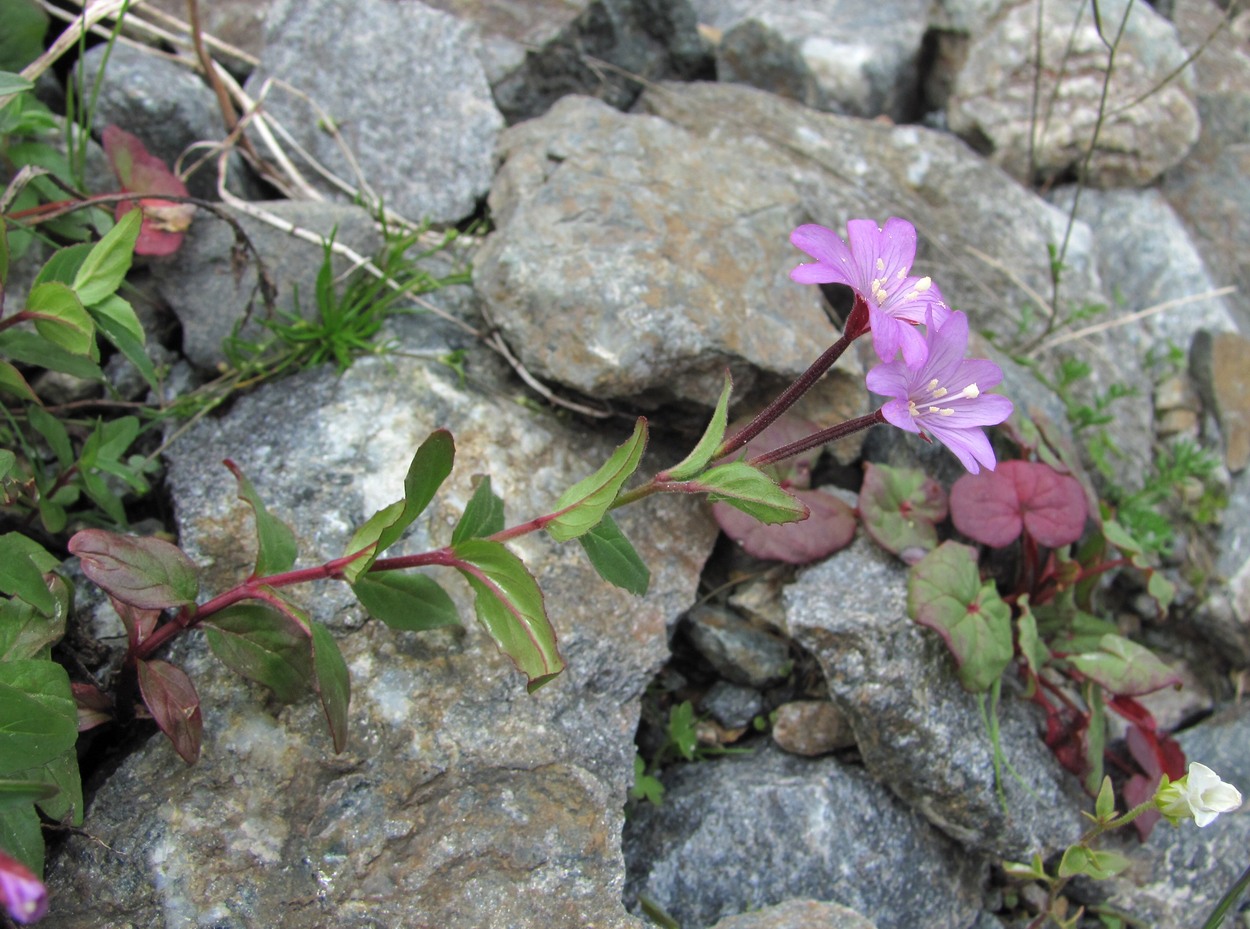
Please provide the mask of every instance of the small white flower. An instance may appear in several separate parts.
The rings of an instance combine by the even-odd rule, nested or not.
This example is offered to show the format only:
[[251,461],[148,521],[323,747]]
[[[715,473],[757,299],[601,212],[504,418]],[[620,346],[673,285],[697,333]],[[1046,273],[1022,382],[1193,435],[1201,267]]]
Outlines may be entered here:
[[1236,788],[1222,781],[1216,773],[1206,766],[1193,761],[1189,766],[1187,775],[1175,782],[1162,786],[1156,794],[1155,801],[1160,811],[1173,822],[1192,816],[1197,826],[1204,827],[1216,819],[1218,815],[1238,809],[1242,803],[1242,796]]

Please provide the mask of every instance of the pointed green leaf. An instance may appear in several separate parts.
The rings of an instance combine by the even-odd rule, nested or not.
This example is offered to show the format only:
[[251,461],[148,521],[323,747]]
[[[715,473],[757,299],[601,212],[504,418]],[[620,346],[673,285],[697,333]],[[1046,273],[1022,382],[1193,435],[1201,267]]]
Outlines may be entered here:
[[284,703],[295,703],[309,690],[313,677],[312,641],[306,629],[283,613],[261,603],[243,603],[234,605],[213,615],[201,623],[212,651],[230,670],[271,689],[276,699]]
[[86,380],[103,381],[103,373],[99,366],[89,357],[73,354],[52,343],[35,332],[15,328],[0,332],[0,352],[12,361],[69,374]]
[[0,390],[4,390],[24,400],[38,403],[39,399],[18,369],[8,362],[0,359]]
[[49,585],[40,584],[52,597],[54,608],[46,615],[26,600],[16,597],[0,600],[0,661],[50,657],[49,648],[64,636],[66,619],[70,603],[70,591],[68,585],[57,576],[52,575]]
[[483,538],[504,530],[504,504],[501,498],[492,492],[490,476],[483,476],[476,481],[474,493],[466,507],[452,534],[452,545],[473,538]]
[[30,803],[40,800],[49,799],[57,794],[58,790],[56,786],[37,779],[27,779],[17,780],[8,779],[0,781],[0,806],[15,803]]
[[352,554],[373,545],[371,553],[351,563],[343,572],[348,583],[353,583],[366,572],[379,555],[397,541],[416,518],[423,512],[451,471],[454,463],[454,440],[447,430],[436,430],[423,442],[414,455],[405,479],[405,496],[403,500],[385,507],[368,520],[355,534],[349,544],[346,554]]
[[808,509],[803,503],[784,490],[763,472],[739,460],[717,466],[699,475],[693,483],[695,487],[708,493],[711,502],[722,501],[765,523],[784,523],[803,519],[808,516]]
[[1096,799],[1095,812],[1098,822],[1108,822],[1115,817],[1115,806],[1114,789],[1110,777],[1105,776],[1103,780]]
[[[14,479],[20,480],[20,476],[15,475],[16,465],[17,459],[15,453],[7,449],[0,449],[0,481],[10,477],[10,475],[14,475]],[[3,363],[0,363],[0,378],[2,378],[2,367]]]
[[650,582],[650,571],[609,513],[605,514],[601,522],[578,539],[594,568],[604,580],[637,596],[645,595]]
[[908,585],[908,612],[916,622],[934,629],[942,636],[956,661],[961,682],[970,692],[985,692],[1003,673],[1013,656],[1010,607],[1000,598],[992,582],[981,583],[974,549],[948,540],[931,552],[911,569]]
[[36,277],[34,284],[54,281],[71,285],[93,247],[91,243],[83,243],[56,250],[41,269]]
[[140,692],[145,705],[160,729],[169,739],[178,755],[190,766],[198,760],[202,738],[202,714],[199,697],[188,675],[178,667],[159,659],[136,660],[135,664]]
[[451,598],[436,581],[424,575],[390,571],[370,573],[361,578],[351,587],[369,614],[392,628],[408,631],[421,631],[460,624],[458,612]]
[[53,615],[57,608],[57,602],[44,579],[44,574],[56,566],[59,562],[39,544],[17,532],[11,532],[0,536],[0,591],[7,595],[18,597],[32,605],[45,615]]
[[28,409],[28,419],[31,426],[48,444],[56,458],[58,465],[62,468],[68,468],[76,459],[66,426],[63,422],[40,406],[35,406]]
[[563,542],[578,537],[597,525],[616,499],[624,483],[638,468],[647,440],[647,423],[645,417],[638,417],[634,431],[629,440],[617,447],[604,465],[593,474],[568,489],[555,504],[554,512],[564,511],[545,528],[556,541]]
[[725,382],[710,421],[703,435],[691,453],[677,465],[668,470],[668,477],[674,481],[684,481],[693,478],[707,466],[723,440],[726,431],[728,406],[732,390],[732,378],[727,371]]
[[32,803],[17,804],[0,804],[0,848],[28,867],[37,875],[43,874],[45,843],[40,819]]
[[71,747],[47,763],[13,774],[18,783],[38,785],[44,792],[35,800],[42,812],[52,820],[75,826],[82,825],[84,805],[76,749]]
[[139,235],[142,218],[141,210],[134,210],[125,215],[89,252],[76,273],[72,286],[82,303],[87,306],[93,305],[115,292],[122,282],[132,263],[135,243]]
[[314,683],[327,719],[336,753],[346,749],[348,714],[350,699],[350,679],[346,663],[334,639],[328,630],[320,624],[309,621],[313,642]]
[[124,332],[141,345],[146,342],[146,335],[132,305],[125,299],[115,294],[111,294],[91,305],[87,308],[89,313],[97,323],[107,320],[112,323],[115,331]]
[[1126,857],[1116,852],[1107,850],[1095,850],[1079,845],[1073,845],[1066,849],[1059,866],[1058,872],[1059,878],[1068,878],[1083,874],[1097,880],[1104,880],[1114,876],[1127,868],[1130,862]]
[[1068,660],[1083,674],[1115,694],[1122,696],[1139,696],[1151,693],[1170,685],[1181,684],[1179,676],[1147,648],[1117,634],[1106,634],[1101,637],[1098,650],[1069,656]]
[[270,514],[249,479],[235,463],[227,459],[224,463],[227,469],[235,476],[238,483],[238,496],[252,508],[254,514],[258,543],[257,557],[253,577],[264,577],[289,571],[297,559],[297,546],[293,532],[285,523]]
[[[35,85],[30,81],[24,78],[19,74],[3,70],[0,74],[0,96],[7,96],[33,89]],[[0,265],[0,275],[7,271],[7,267]]]
[[183,552],[172,544],[159,539],[127,536],[102,530],[88,529],[75,534],[69,542],[69,550],[80,557],[82,571],[87,577],[108,593],[122,601],[143,609],[160,609],[194,603],[198,590],[197,567]]
[[548,619],[540,589],[519,558],[499,543],[482,540],[469,540],[454,547],[453,552],[459,561],[456,565],[476,595],[475,606],[478,618],[501,650],[511,658],[528,679],[528,690],[532,692],[559,674],[565,665],[557,647],[555,632]]
[[47,763],[74,746],[77,738],[77,715],[68,677],[63,667],[52,661],[33,659],[0,663],[0,776],[5,776]]
[[1082,688],[1082,695],[1088,708],[1089,716],[1081,747],[1083,751],[1086,769],[1082,785],[1088,793],[1094,793],[1099,787],[1104,776],[1104,760],[1107,738],[1106,706],[1103,697],[1103,690],[1096,684],[1086,681]]
[[27,311],[39,315],[33,322],[40,336],[69,353],[94,359],[95,343],[95,324],[73,290],[61,283],[50,282],[36,285],[31,289],[27,302]]

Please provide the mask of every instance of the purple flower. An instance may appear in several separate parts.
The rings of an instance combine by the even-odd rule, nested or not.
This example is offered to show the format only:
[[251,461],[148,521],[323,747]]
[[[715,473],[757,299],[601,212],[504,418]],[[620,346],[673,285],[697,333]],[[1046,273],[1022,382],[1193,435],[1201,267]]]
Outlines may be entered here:
[[916,232],[912,223],[892,216],[881,229],[873,220],[857,219],[847,222],[848,244],[835,233],[820,225],[810,224],[797,227],[791,235],[791,243],[815,259],[815,263],[798,265],[790,274],[797,283],[840,283],[850,286],[867,307],[874,348],[882,361],[890,362],[901,347],[906,364],[917,366],[924,360],[925,341],[912,325],[924,323],[927,310],[932,309],[940,325],[951,313],[930,278],[910,276],[916,249]]
[[963,358],[968,340],[967,316],[959,312],[951,312],[944,323],[938,323],[936,314],[931,308],[926,319],[927,358],[918,368],[909,368],[904,361],[896,360],[876,366],[867,375],[866,384],[873,393],[894,398],[880,408],[885,420],[902,429],[937,439],[956,455],[971,474],[979,473],[981,465],[992,471],[996,465],[994,452],[981,427],[1001,423],[1011,414],[1014,405],[1007,398],[983,393],[1002,382],[1002,370],[989,360]]
[[0,852],[0,903],[14,921],[23,924],[33,922],[43,917],[47,910],[47,892],[45,886],[28,868],[5,853]]

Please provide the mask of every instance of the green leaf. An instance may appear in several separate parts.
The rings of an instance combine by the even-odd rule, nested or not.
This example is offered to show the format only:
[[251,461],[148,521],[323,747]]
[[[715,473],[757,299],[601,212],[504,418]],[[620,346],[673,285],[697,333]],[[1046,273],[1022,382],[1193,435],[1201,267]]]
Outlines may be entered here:
[[451,471],[454,463],[454,440],[447,430],[436,430],[423,442],[414,455],[405,479],[405,496],[403,500],[385,507],[368,520],[354,535],[348,546],[346,554],[352,554],[372,546],[372,550],[367,556],[357,559],[344,569],[344,576],[349,583],[354,583],[371,566],[378,556],[398,540],[415,519],[422,513]]
[[947,517],[947,500],[945,492],[938,483],[918,469],[898,468],[867,462],[857,505],[868,533],[880,546],[897,555],[910,550],[920,552],[932,550],[937,544],[936,524]]
[[504,529],[504,504],[501,498],[492,492],[490,476],[482,476],[480,480],[476,480],[474,493],[466,507],[452,534],[452,545],[473,538],[480,538],[492,535]]
[[33,804],[0,804],[0,848],[25,865],[38,876],[43,874],[45,846],[40,818]]
[[43,792],[35,801],[44,814],[53,820],[75,826],[82,825],[84,807],[81,781],[76,749],[71,747],[49,762],[21,772],[15,772],[14,777],[21,779],[15,783],[34,784],[42,788]]
[[685,760],[693,762],[698,745],[697,722],[692,703],[688,699],[671,707],[667,728],[667,738]]
[[34,284],[56,281],[71,286],[79,271],[93,247],[89,242],[57,249],[45,263],[36,277]]
[[1096,799],[1095,810],[1097,821],[1106,823],[1115,817],[1115,806],[1114,789],[1110,777],[1104,777]]
[[57,794],[58,790],[56,786],[37,779],[29,779],[17,780],[8,779],[0,781],[0,806],[12,804],[31,803],[41,800],[49,799]]
[[189,766],[198,760],[202,739],[202,714],[199,697],[188,675],[178,667],[159,659],[135,661],[139,687],[144,704],[161,730],[169,739],[177,753]]
[[62,421],[38,405],[28,410],[28,419],[31,426],[46,441],[56,457],[58,465],[63,469],[71,466],[76,459],[67,429]]
[[1130,862],[1126,857],[1116,852],[1107,850],[1095,850],[1079,845],[1073,845],[1066,849],[1058,868],[1058,877],[1068,878],[1083,874],[1097,880],[1104,880],[1114,876],[1127,868]]
[[691,453],[677,465],[668,470],[668,477],[674,481],[684,481],[693,478],[708,465],[724,438],[727,424],[728,405],[732,390],[732,378],[727,371],[725,382],[711,419],[703,435]]
[[1083,785],[1087,793],[1093,793],[1100,787],[1104,774],[1104,759],[1107,736],[1106,710],[1102,690],[1098,685],[1087,681],[1082,688],[1082,693],[1089,711],[1089,716],[1081,747],[1083,751],[1086,769]]
[[630,797],[635,800],[646,800],[657,806],[661,805],[664,793],[663,784],[655,777],[646,773],[646,765],[642,755],[635,753],[634,771],[635,779],[634,784],[630,789]]
[[1027,594],[1021,596],[1017,602],[1020,612],[1017,622],[1017,639],[1021,654],[1032,674],[1029,684],[1030,688],[1028,696],[1032,696],[1032,689],[1036,684],[1036,678],[1051,657],[1049,651],[1039,637],[1036,619],[1031,611]]
[[61,283],[51,282],[36,285],[31,289],[27,302],[27,311],[39,316],[33,321],[37,332],[54,345],[72,354],[95,359],[95,326],[90,316],[73,290]]
[[15,453],[7,449],[0,449],[0,480],[8,479],[14,473],[17,459]]
[[114,331],[122,332],[141,345],[145,344],[146,336],[142,326],[131,304],[123,298],[112,293],[86,308],[97,323],[107,321],[111,323]]
[[53,615],[57,608],[57,601],[44,579],[44,574],[52,570],[59,562],[39,544],[17,532],[11,532],[0,536],[0,591],[7,595],[18,597],[32,605],[46,616]]
[[392,628],[407,631],[421,631],[460,624],[458,612],[450,597],[436,581],[422,574],[405,574],[395,571],[371,573],[360,578],[351,588],[369,614]]
[[51,583],[43,588],[51,594],[55,607],[45,614],[24,599],[15,597],[0,600],[0,662],[36,658],[48,659],[50,646],[64,637],[66,619],[70,603],[70,588],[58,577],[53,574]]
[[1122,696],[1141,696],[1181,682],[1179,676],[1147,648],[1119,635],[1108,633],[1100,638],[1098,651],[1072,655],[1068,659],[1081,673],[1113,693]]
[[50,762],[66,750],[73,748],[77,738],[77,715],[68,677],[63,667],[52,661],[32,659],[0,663],[0,776],[5,776]]
[[[6,96],[19,93],[33,89],[35,85],[30,81],[13,72],[0,71],[0,96]],[[4,267],[0,267],[0,276],[8,269]]]
[[133,210],[125,215],[89,252],[76,273],[72,286],[84,306],[91,306],[113,294],[121,284],[132,263],[135,243],[138,237],[142,220],[142,210]]
[[601,522],[578,539],[594,568],[605,581],[638,596],[646,595],[650,579],[650,571],[609,513],[605,514]]
[[700,474],[693,484],[696,488],[707,492],[711,502],[723,501],[767,524],[791,522],[806,518],[808,514],[807,506],[788,493],[761,471],[740,460],[716,466]]
[[114,296],[107,298],[95,307],[90,308],[99,330],[139,372],[151,389],[157,391],[160,386],[156,371],[144,347],[144,338],[135,338],[128,326],[110,317],[96,314],[102,305],[121,299]]
[[645,417],[639,417],[629,440],[617,447],[604,465],[593,474],[568,489],[556,502],[553,511],[561,514],[545,527],[550,535],[558,542],[568,541],[587,532],[599,523],[619,494],[624,483],[638,468],[647,440],[647,423]]
[[1046,872],[1044,864],[1039,854],[1035,853],[1029,864],[1010,861],[1003,861],[1002,865],[1004,872],[1014,880],[1027,881],[1031,880],[1048,881],[1049,877]]
[[237,674],[268,687],[281,703],[295,703],[309,690],[313,676],[312,651],[313,644],[307,629],[280,611],[259,603],[243,603],[234,605],[211,616],[201,623],[211,650],[223,663]]
[[558,651],[555,632],[547,617],[540,589],[521,561],[500,543],[483,540],[468,540],[452,548],[458,562],[456,566],[475,593],[475,607],[478,618],[501,650],[512,659],[528,679],[528,688],[531,693],[560,673],[564,667],[564,662]]
[[194,603],[198,590],[197,567],[183,552],[172,544],[159,539],[127,536],[102,530],[88,529],[76,533],[69,542],[69,550],[80,557],[82,572],[106,592],[122,601],[143,609],[160,609]]
[[975,549],[947,540],[912,568],[908,584],[908,609],[914,621],[937,631],[943,638],[956,661],[961,684],[970,692],[985,692],[998,680],[1012,659],[1011,610],[999,596],[992,582],[981,583],[977,566]]
[[38,397],[18,369],[7,361],[0,360],[0,390],[4,390],[22,399],[36,404],[40,402]]
[[340,753],[346,748],[348,714],[350,698],[350,679],[346,663],[333,637],[325,627],[309,620],[313,643],[314,685],[318,693],[331,733],[335,751]]
[[103,373],[98,364],[89,357],[71,353],[47,340],[37,333],[20,329],[10,329],[0,333],[0,353],[13,361],[64,373],[87,380],[103,381]]
[[297,555],[297,544],[292,530],[282,521],[270,514],[249,479],[233,461],[226,460],[225,465],[236,478],[238,485],[238,496],[252,508],[255,520],[258,543],[257,559],[252,577],[264,577],[285,572],[293,568]]

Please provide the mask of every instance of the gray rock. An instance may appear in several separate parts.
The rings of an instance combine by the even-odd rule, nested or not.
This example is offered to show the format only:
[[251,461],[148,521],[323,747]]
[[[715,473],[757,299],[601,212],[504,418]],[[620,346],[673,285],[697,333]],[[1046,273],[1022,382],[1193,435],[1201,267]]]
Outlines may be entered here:
[[1244,258],[1250,243],[1250,195],[1241,181],[1250,169],[1250,57],[1244,40],[1249,22],[1243,14],[1230,28],[1220,29],[1224,11],[1208,0],[1179,0],[1176,21],[1186,48],[1193,53],[1204,49],[1195,62],[1202,131],[1192,156],[1165,176],[1162,191],[1195,235],[1204,259],[1218,283],[1237,285],[1237,292],[1229,298],[1242,334],[1250,334],[1250,274]]
[[[666,628],[691,602],[716,529],[692,500],[665,498],[623,511],[619,521],[653,571],[650,594],[636,599],[598,580],[578,547],[528,535],[512,544],[540,580],[569,670],[535,695],[472,617],[469,590],[447,578],[467,627],[421,634],[398,632],[365,620],[341,585],[312,585],[290,591],[313,618],[330,626],[352,671],[353,691],[348,751],[333,755],[320,711],[311,699],[286,708],[222,670],[196,635],[182,641],[172,655],[193,676],[205,709],[205,746],[199,765],[188,769],[158,737],[126,759],[96,795],[82,838],[71,838],[49,876],[62,928],[124,923],[145,929],[182,921],[301,929],[334,925],[438,926],[442,929],[534,929],[568,925],[640,929],[622,907],[621,809],[632,778],[639,695],[667,655]],[[443,545],[471,493],[471,475],[489,471],[512,524],[543,512],[566,486],[596,468],[621,436],[601,438],[493,394],[463,393],[445,367],[399,356],[361,360],[340,378],[331,368],[313,371],[247,395],[220,421],[204,421],[171,447],[171,485],[182,545],[201,566],[205,594],[236,584],[250,572],[251,519],[218,461],[229,454],[252,479],[271,511],[294,526],[306,565],[341,554],[355,526],[399,495],[412,450],[437,425],[452,428],[459,445],[456,471],[398,551]]]
[[626,824],[625,849],[630,866],[627,900],[646,894],[687,929],[703,929],[723,917],[798,897],[833,901],[853,909],[883,929],[962,929],[972,922],[979,907],[983,863],[959,849],[860,770],[831,759],[801,759],[768,746],[750,755],[679,766],[667,777],[664,803],[658,808],[643,808]]
[[961,689],[953,663],[940,637],[912,622],[906,615],[906,568],[862,537],[848,548],[802,573],[785,595],[791,636],[821,662],[833,700],[849,718],[867,771],[950,836],[968,846],[997,856],[1027,859],[1035,848],[1047,853],[1074,841],[1081,831],[1085,799],[1074,777],[1063,772],[1040,738],[1036,722],[1023,703],[1006,699],[1000,706],[1001,744],[1005,757],[1026,782],[1027,789],[1011,776],[1001,778],[1007,800],[1005,811],[997,793],[991,741],[982,721],[978,698]]
[[716,923],[713,929],[876,929],[875,925],[854,911],[838,904],[811,900],[792,900],[755,911],[725,918]]
[[691,643],[716,669],[727,680],[747,687],[764,688],[784,680],[793,666],[786,641],[756,627],[731,611],[710,605],[703,605],[691,611],[686,628]]
[[929,6],[928,0],[893,0],[883,3],[866,4],[852,0],[774,0],[764,3],[753,0],[696,0],[695,7],[701,21],[722,33],[716,48],[717,76],[722,81],[749,84],[820,109],[866,117],[885,115],[899,121],[915,117],[917,69]]
[[[387,207],[415,221],[453,223],[470,215],[490,185],[493,149],[503,125],[478,58],[476,37],[470,25],[417,2],[317,0],[276,5],[268,15],[265,46],[260,65],[245,87],[254,97],[268,77],[283,79],[316,102],[334,124],[355,159],[366,185]],[[295,95],[274,87],[264,99],[265,111],[279,121],[302,147],[348,183],[359,187],[360,181],[318,113]],[[307,171],[308,180],[328,193],[339,194],[336,189]]]
[[[1116,296],[1105,312],[1090,319],[1088,325],[1103,324],[1167,303],[1205,294],[1218,289],[1186,227],[1158,190],[1085,190],[1080,195],[1077,217],[1091,228],[1098,272],[1105,289]],[[1139,360],[1154,346],[1164,347],[1170,342],[1187,351],[1197,331],[1235,332],[1236,324],[1226,297],[1206,297],[1113,329],[1120,341],[1133,349],[1121,357]],[[1058,189],[1050,199],[1066,212],[1070,211],[1076,191],[1071,186]]]
[[700,707],[703,711],[711,714],[717,722],[730,729],[749,726],[757,716],[763,712],[764,706],[760,693],[755,689],[722,681],[716,681],[700,701]]
[[710,57],[696,29],[696,20],[688,0],[452,0],[432,0],[431,5],[476,23],[482,34],[481,56],[497,103],[510,124],[541,116],[562,96],[577,94],[595,97],[620,110],[630,107],[647,81],[692,78],[710,68]]
[[[948,135],[913,126],[897,127],[816,111],[737,84],[662,85],[645,93],[641,107],[697,135],[751,154],[753,163],[774,155],[788,162],[792,188],[800,194],[805,217],[843,233],[848,218],[901,216],[916,224],[920,241],[914,273],[930,275],[950,304],[970,315],[971,330],[993,336],[996,345],[1009,352],[1021,351],[1042,334],[1046,312],[1036,304],[1039,294],[1051,295],[1048,247],[1060,245],[1068,225],[1066,216],[975,155],[968,147]],[[1150,385],[1143,370],[1125,359],[1119,334],[1105,331],[1036,358],[1041,371],[1054,379],[1062,358],[1070,355],[1088,363],[1092,373],[1073,390],[1076,398],[1086,402],[1118,380],[1148,396]],[[1078,220],[1073,226],[1057,300],[1063,313],[1092,301],[1109,303],[1096,271],[1089,228]],[[1115,428],[1126,475],[1144,474],[1151,459],[1152,419],[1148,405],[1127,403],[1118,413]],[[1043,404],[1050,391],[1035,388],[1032,392],[1006,393],[1022,403]],[[773,301],[790,294],[775,286]]]
[[[99,131],[112,123],[140,138],[149,152],[179,171],[178,160],[197,142],[219,142],[226,137],[223,118],[212,90],[189,70],[155,53],[117,42],[108,57],[92,124]],[[185,179],[191,195],[204,199],[217,200],[217,159],[213,155]],[[97,45],[83,58],[83,67],[75,69],[74,78],[84,80],[89,89],[95,82],[107,46]],[[229,190],[244,196],[252,194],[256,186],[237,157],[231,159]],[[189,168],[210,152],[201,149],[187,154],[180,168]]]
[[[267,335],[256,320],[267,312],[258,285],[258,270],[250,252],[238,250],[234,230],[225,222],[200,210],[174,260],[154,266],[159,291],[178,317],[183,329],[183,353],[199,368],[211,371],[226,360],[223,343],[239,322],[246,322],[239,334],[245,339],[262,339]],[[275,226],[230,210],[263,259],[269,279],[277,288],[275,312],[299,312],[308,319],[316,312],[316,279],[324,258],[324,247],[293,236]],[[306,231],[334,240],[372,258],[382,245],[382,238],[369,214],[358,206],[296,201],[275,201],[256,204],[263,210]],[[351,268],[346,258],[337,257],[332,262],[337,276]]]
[[[787,236],[803,216],[792,172],[784,162],[755,145],[749,157],[739,145],[704,139],[654,117],[623,115],[597,101],[575,96],[561,101],[544,117],[509,129],[500,144],[504,162],[489,199],[499,228],[485,242],[475,262],[474,284],[497,324],[530,370],[596,397],[641,397],[643,403],[676,400],[711,405],[720,391],[726,367],[733,371],[738,399],[752,388],[756,369],[791,378],[803,371],[836,337],[815,288],[800,288],[787,279],[795,258]],[[863,385],[850,358],[830,378],[835,421],[862,413]]]
[[[1059,177],[1082,165],[1094,131],[1109,52],[1083,0],[1031,0],[1011,5],[973,40],[946,107],[951,130],[989,149],[989,160],[1025,182]],[[1181,161],[1198,138],[1199,120],[1191,69],[1174,76],[1187,57],[1173,26],[1145,4],[1133,4],[1118,45],[1098,145],[1085,171],[1088,183],[1101,187],[1146,185]],[[1109,0],[1099,6],[1107,42],[1116,36],[1131,0]],[[1035,53],[1039,6],[1042,11],[1042,81],[1037,85]],[[1044,108],[1042,118],[1036,114],[1034,101]]]
[[[1164,821],[1157,824],[1145,845],[1132,844],[1120,850],[1131,855],[1132,863],[1128,871],[1108,884],[1111,905],[1154,927],[1198,925],[1209,916],[1224,893],[1234,885],[1246,867],[1245,850],[1250,840],[1250,817],[1244,804],[1240,811],[1223,815],[1206,827],[1198,828],[1192,820],[1183,821],[1174,827]],[[1250,708],[1245,703],[1230,708],[1177,736],[1189,761],[1201,762],[1245,794],[1250,783]]]

